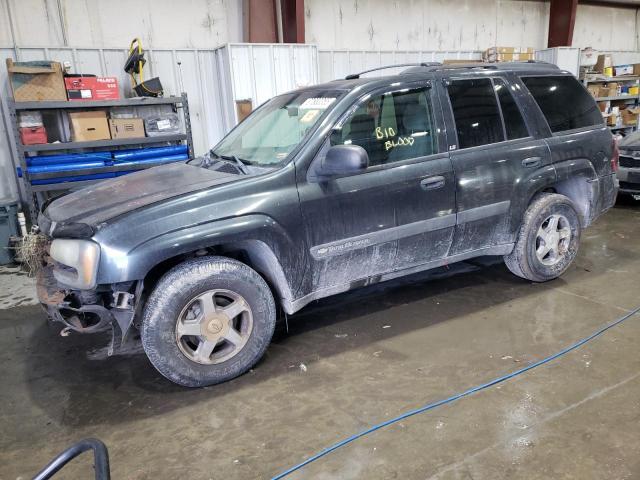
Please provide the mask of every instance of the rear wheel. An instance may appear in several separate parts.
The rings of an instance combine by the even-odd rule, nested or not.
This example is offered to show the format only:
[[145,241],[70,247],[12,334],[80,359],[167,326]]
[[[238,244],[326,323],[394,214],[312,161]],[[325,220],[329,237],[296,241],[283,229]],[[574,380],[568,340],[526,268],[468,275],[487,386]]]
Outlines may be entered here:
[[242,374],[254,365],[263,355],[271,339],[275,325],[275,304],[268,286],[259,274],[244,264],[224,257],[201,257],[183,263],[170,270],[160,281],[150,296],[143,315],[141,333],[144,350],[155,368],[168,379],[183,386],[197,387],[220,383]]
[[542,282],[556,278],[566,271],[576,256],[578,251],[581,230],[579,216],[571,200],[565,196],[557,194],[545,193],[536,197],[527,209],[512,253],[504,257],[506,265],[514,274],[531,281]]

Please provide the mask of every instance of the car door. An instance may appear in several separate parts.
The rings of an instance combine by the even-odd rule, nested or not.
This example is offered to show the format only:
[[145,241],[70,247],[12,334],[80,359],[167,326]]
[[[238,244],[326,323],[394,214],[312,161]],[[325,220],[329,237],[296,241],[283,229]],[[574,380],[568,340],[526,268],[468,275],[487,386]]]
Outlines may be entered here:
[[[430,86],[424,82],[410,86],[396,86],[372,92],[359,100],[336,125],[311,164],[305,178],[299,178],[298,187],[310,258],[308,270],[311,291],[326,289],[342,290],[367,283],[367,279],[418,261],[420,256],[445,255],[449,245],[442,241],[433,252],[428,252],[429,232],[448,228],[449,232],[439,232],[440,236],[451,239],[455,217],[440,221],[443,212],[454,213],[453,172],[446,154],[438,153],[437,129],[427,113],[430,108]],[[313,171],[331,146],[340,144],[360,145],[368,152],[370,163],[369,168],[357,173],[318,182]],[[410,262],[407,258],[407,252],[421,250]],[[425,158],[432,160],[427,166]],[[398,246],[403,250],[398,256]]]
[[[504,78],[484,76],[479,78],[454,78],[447,81],[447,88],[451,126],[448,130],[449,150],[457,184],[456,191],[457,226],[450,252],[452,256],[503,245],[508,249],[517,232],[526,203],[527,192],[545,177],[552,177],[556,174],[550,164],[549,149],[534,127],[526,122],[522,114],[522,102],[519,98],[517,86]],[[533,177],[537,177],[532,184],[529,180]],[[488,253],[502,253],[497,250]]]

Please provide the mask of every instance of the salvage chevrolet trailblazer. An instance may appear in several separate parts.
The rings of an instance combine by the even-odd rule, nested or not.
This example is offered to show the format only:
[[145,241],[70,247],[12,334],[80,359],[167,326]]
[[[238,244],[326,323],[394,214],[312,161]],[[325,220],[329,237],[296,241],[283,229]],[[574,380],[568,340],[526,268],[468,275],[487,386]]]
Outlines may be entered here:
[[276,96],[259,107],[206,155],[184,163],[161,166],[101,183],[52,201],[39,216],[40,231],[51,239],[46,266],[39,272],[39,296],[51,318],[78,332],[113,331],[112,351],[139,333],[148,359],[165,377],[183,386],[203,386],[229,380],[248,370],[262,357],[272,337],[278,308],[291,315],[315,299],[481,255],[501,255],[514,275],[536,282],[548,281],[564,273],[577,254],[582,229],[614,204],[617,192],[617,148],[592,97],[572,75],[549,64],[532,62],[485,65],[413,65],[392,76],[362,78],[362,74]]

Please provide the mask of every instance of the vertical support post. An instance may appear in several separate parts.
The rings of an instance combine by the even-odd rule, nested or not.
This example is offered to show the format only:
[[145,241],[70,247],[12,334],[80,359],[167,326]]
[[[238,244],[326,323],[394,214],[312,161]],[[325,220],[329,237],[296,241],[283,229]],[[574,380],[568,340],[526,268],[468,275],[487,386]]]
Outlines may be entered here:
[[189,159],[194,159],[194,152],[192,136],[192,129],[190,121],[190,115],[188,101],[187,93],[182,91],[181,98],[184,124],[185,128],[185,132],[187,136],[187,140],[188,152]]
[[571,46],[576,15],[578,0],[551,0],[550,5],[549,24],[548,43],[548,47]]
[[283,41],[285,43],[305,43],[304,0],[281,0]]
[[278,43],[278,37],[277,14],[275,0],[244,0],[243,9],[244,31],[244,38],[246,42],[253,43]]

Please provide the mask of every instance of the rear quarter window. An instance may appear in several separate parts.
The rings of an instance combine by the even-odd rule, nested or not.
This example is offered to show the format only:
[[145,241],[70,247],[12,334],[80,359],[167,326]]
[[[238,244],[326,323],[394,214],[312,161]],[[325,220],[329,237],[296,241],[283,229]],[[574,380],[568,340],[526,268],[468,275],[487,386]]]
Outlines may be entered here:
[[526,76],[521,79],[532,95],[545,117],[552,132],[557,132],[599,125],[603,125],[603,118],[595,102],[591,96],[573,76]]

